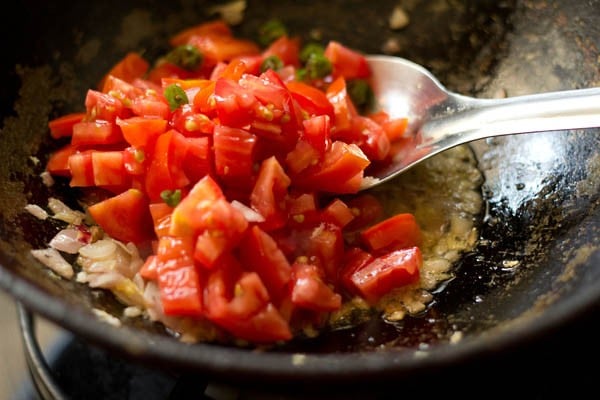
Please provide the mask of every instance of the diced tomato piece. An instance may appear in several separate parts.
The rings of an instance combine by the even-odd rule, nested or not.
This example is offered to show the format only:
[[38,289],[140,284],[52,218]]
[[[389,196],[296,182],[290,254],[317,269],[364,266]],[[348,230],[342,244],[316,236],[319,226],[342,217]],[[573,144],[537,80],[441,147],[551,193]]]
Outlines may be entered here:
[[166,315],[203,317],[203,286],[192,256],[192,245],[188,239],[166,236],[159,238],[157,253],[158,262],[157,269],[157,277],[161,298],[161,305]]
[[158,238],[169,235],[170,228],[173,209],[172,207],[163,202],[161,203],[152,203],[149,205],[149,209],[153,222],[154,230]]
[[256,136],[246,130],[220,125],[215,127],[213,139],[214,147],[214,152],[215,170],[218,175],[224,178],[244,178],[248,179],[253,175],[254,154],[254,150],[256,142]]
[[173,219],[170,234],[177,236],[190,236],[197,233],[201,230],[207,228],[207,224],[203,221],[209,209],[217,200],[226,198],[215,180],[209,175],[208,175],[196,182],[188,194],[175,208],[173,212]]
[[289,340],[292,336],[288,323],[270,302],[267,291],[256,272],[243,272],[237,260],[229,257],[222,267],[212,271],[208,278],[207,285],[204,296],[207,317],[216,324],[220,326],[237,338],[247,340],[256,343],[269,343],[281,340]]
[[129,116],[128,113],[121,100],[108,94],[89,89],[87,93],[85,102],[87,118],[93,121],[100,120],[107,121],[113,123],[115,122],[117,117],[121,118],[125,118]]
[[144,174],[146,170],[145,156],[145,152],[142,148],[138,148],[131,146],[123,150],[123,165],[127,173],[134,176],[140,176]]
[[147,79],[151,82],[161,86],[163,80],[168,79],[186,79],[193,78],[195,74],[177,65],[167,61],[163,61],[151,69],[148,74]]
[[194,183],[196,182],[208,174],[213,173],[213,160],[212,141],[210,137],[200,137],[196,138],[187,138],[188,146],[188,151],[185,158],[183,167],[185,175]]
[[120,128],[113,123],[102,120],[97,120],[90,122],[79,122],[73,125],[73,135],[71,139],[71,144],[78,146],[101,145],[120,143],[124,141]]
[[351,294],[354,295],[358,295],[359,293],[352,279],[354,273],[374,260],[374,258],[371,254],[359,247],[350,247],[345,251],[338,275],[339,284]]
[[254,94],[250,91],[242,87],[236,82],[229,79],[221,78],[216,81],[214,92],[214,97],[217,115],[222,124],[231,127],[242,128],[250,124],[255,119],[255,111],[258,107],[259,103]]
[[413,214],[407,213],[400,213],[386,219],[366,229],[361,233],[361,237],[364,243],[372,250],[376,251],[384,249],[398,249],[416,246],[420,245],[422,240],[420,229]]
[[96,223],[110,236],[126,243],[131,242],[139,244],[151,239],[154,235],[152,219],[148,207],[148,201],[142,192],[136,189],[129,189],[122,193],[92,205],[88,209],[88,211]]
[[253,226],[246,234],[240,246],[240,254],[246,268],[257,273],[267,288],[272,298],[277,304],[282,298],[286,290],[291,274],[291,267],[285,256],[272,237],[257,226]]
[[196,240],[194,258],[207,268],[213,268],[217,260],[223,255],[238,245],[248,227],[248,223],[241,212],[224,199],[218,199],[208,207],[206,207],[201,218],[191,221],[195,226],[193,227],[202,231]]
[[262,53],[263,59],[272,56],[277,56],[282,61],[284,65],[291,65],[298,68],[300,65],[299,55],[300,49],[300,37],[290,37],[286,35],[282,35],[268,46]]
[[357,115],[352,118],[350,129],[342,131],[336,131],[335,139],[342,140],[347,143],[353,143],[360,147],[371,161],[375,161],[384,160],[388,155],[390,151],[391,145],[390,141],[383,127],[368,117]]
[[299,140],[296,144],[295,148],[286,155],[285,163],[291,174],[298,174],[310,166],[318,163],[321,159],[321,155],[318,150],[313,147],[307,140]]
[[222,20],[217,20],[213,21],[205,22],[183,30],[171,37],[169,43],[174,47],[181,45],[187,44],[189,40],[192,36],[231,36],[232,32],[229,26]]
[[142,277],[146,280],[150,280],[154,281],[158,279],[158,266],[159,262],[158,258],[155,254],[151,254],[153,255],[148,256],[141,267],[139,272]]
[[219,35],[194,35],[189,38],[187,43],[197,48],[204,57],[204,63],[209,66],[213,66],[220,62],[227,62],[239,57],[260,54],[260,49],[258,45],[252,41],[231,36]]
[[343,228],[354,219],[354,215],[352,211],[342,200],[338,199],[334,199],[324,209],[321,214],[322,219],[326,222],[332,223],[342,228]]
[[133,100],[141,96],[143,96],[145,91],[141,88],[134,85],[134,84],[118,78],[112,75],[108,75],[105,80],[104,85],[101,92],[118,99],[122,102],[124,107],[131,108]]
[[349,230],[357,230],[365,228],[375,223],[380,221],[384,214],[384,209],[382,204],[374,195],[367,193],[363,193],[349,198],[345,200],[347,205],[349,206],[354,216],[353,220],[345,227]]
[[121,129],[123,136],[127,142],[133,146],[143,147],[148,145],[149,143],[153,143],[160,134],[165,132],[167,127],[167,121],[157,117],[146,117],[134,116],[134,117],[123,119],[117,118],[116,123]]
[[123,57],[118,63],[113,66],[98,85],[101,91],[108,76],[113,76],[127,82],[132,82],[137,78],[139,78],[145,75],[149,68],[149,63],[136,52],[130,52]]
[[72,136],[73,130],[73,126],[77,123],[82,121],[86,117],[86,113],[71,113],[54,119],[49,121],[48,126],[50,130],[50,134],[52,138],[57,139],[63,137],[68,137]]
[[125,169],[123,159],[123,151],[92,151],[91,156],[92,168],[94,179],[94,184],[97,186],[123,186],[129,183],[129,177]]
[[360,149],[356,145],[350,144],[350,145],[340,141],[335,141],[329,150],[325,153],[323,161],[316,165],[310,167],[303,171],[301,175],[295,176],[293,182],[299,187],[310,190],[315,190],[333,193],[355,193],[359,190],[364,170],[370,163],[368,159]]
[[185,104],[174,111],[171,118],[171,125],[179,132],[188,137],[196,137],[214,133],[215,123],[206,115],[195,110],[191,104]]
[[325,50],[325,55],[332,63],[334,77],[342,76],[347,79],[364,78],[368,78],[371,74],[370,68],[364,55],[357,51],[349,48],[336,41],[330,41]]
[[337,279],[339,266],[343,256],[344,250],[344,241],[341,228],[339,226],[329,223],[322,223],[311,230],[306,247],[306,255],[311,262],[322,268],[328,281],[334,283]]
[[69,157],[77,152],[77,146],[69,143],[51,154],[46,165],[46,170],[53,175],[69,177],[72,175],[69,168]]
[[320,89],[300,81],[290,81],[285,84],[298,104],[310,116],[316,116],[327,115],[331,118],[334,118],[334,108],[332,104],[328,99],[326,94]]
[[295,263],[293,267],[291,290],[291,301],[297,306],[315,311],[326,312],[338,310],[341,306],[341,296],[333,291],[334,290],[323,281],[323,272],[316,266],[311,264]]
[[85,152],[75,152],[68,157],[68,167],[71,177],[70,186],[75,187],[79,187],[94,186],[94,175],[92,161],[92,151],[87,151]]
[[132,111],[135,115],[143,117],[154,117],[166,120],[169,118],[170,112],[169,106],[164,97],[155,95],[150,96],[146,95],[135,98],[131,106]]
[[327,115],[318,115],[303,121],[303,127],[304,129],[302,138],[312,145],[318,152],[321,157],[331,147],[330,131],[331,127],[330,122],[331,118]]
[[334,125],[337,132],[342,132],[351,129],[353,118],[359,115],[347,91],[346,80],[341,75],[327,87],[326,96],[333,107],[334,113]]
[[369,302],[374,303],[393,289],[415,282],[419,276],[419,270],[422,265],[422,255],[419,247],[411,247],[391,252],[376,258],[354,272],[351,276],[351,280],[356,291]]
[[145,187],[148,195],[152,201],[160,201],[162,192],[166,190],[174,190],[183,188],[190,182],[185,173],[182,167],[187,154],[187,143],[186,138],[175,130],[169,130],[158,137],[154,148],[149,160],[149,164],[145,179]]
[[274,229],[284,226],[286,217],[285,212],[282,206],[287,190],[291,183],[290,179],[287,175],[282,167],[274,156],[272,156],[262,162],[255,185],[250,196],[250,204],[257,212],[265,218],[265,222],[261,223],[262,228],[268,230]]

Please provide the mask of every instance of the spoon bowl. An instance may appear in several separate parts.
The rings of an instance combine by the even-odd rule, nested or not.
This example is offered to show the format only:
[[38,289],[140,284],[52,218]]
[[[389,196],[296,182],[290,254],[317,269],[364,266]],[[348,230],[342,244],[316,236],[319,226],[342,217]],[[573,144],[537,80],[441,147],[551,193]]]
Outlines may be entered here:
[[375,108],[386,112],[393,118],[408,117],[407,140],[392,151],[391,162],[373,169],[363,182],[361,189],[365,190],[391,179],[428,158],[450,148],[476,140],[496,136],[547,131],[600,127],[600,88],[592,88],[558,91],[496,99],[481,99],[450,92],[426,69],[415,63],[399,57],[380,55],[366,56],[372,72],[372,86],[376,101]]

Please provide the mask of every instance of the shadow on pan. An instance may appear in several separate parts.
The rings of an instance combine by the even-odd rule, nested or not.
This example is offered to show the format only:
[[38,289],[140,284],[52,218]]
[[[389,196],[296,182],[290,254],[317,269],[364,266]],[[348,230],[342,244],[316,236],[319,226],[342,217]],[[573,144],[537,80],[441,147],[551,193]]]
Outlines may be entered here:
[[[485,178],[482,191],[488,205],[481,217],[480,235],[475,251],[465,254],[457,266],[455,278],[439,293],[426,315],[408,319],[395,326],[376,320],[354,329],[328,333],[315,340],[295,342],[277,352],[265,353],[214,345],[185,345],[168,336],[160,326],[138,321],[123,320],[122,328],[114,328],[97,320],[91,310],[96,307],[120,315],[120,306],[111,296],[68,281],[55,279],[28,255],[31,248],[44,247],[58,227],[34,219],[22,209],[28,203],[43,204],[53,195],[74,206],[72,192],[62,184],[48,188],[38,179],[49,153],[59,145],[48,140],[47,120],[79,108],[88,89],[129,50],[139,50],[150,60],[165,51],[168,35],[213,16],[210,11],[215,2],[24,2],[16,6],[16,17],[2,27],[15,43],[2,59],[0,177],[0,285],[25,306],[94,343],[146,364],[247,384],[258,380],[287,385],[304,382],[319,382],[350,387],[355,383],[386,383],[518,349],[574,323],[576,317],[598,312],[600,267],[599,239],[600,135],[597,130],[568,131],[516,136],[474,143],[472,147]],[[249,1],[238,33],[252,38],[259,24],[276,15],[295,33],[339,40],[368,53],[390,52],[427,66],[450,90],[481,97],[594,86],[600,83],[598,63],[600,40],[600,3],[492,1],[413,1],[403,5],[411,17],[409,25],[401,30],[391,30],[387,21],[397,1],[331,1],[327,2]],[[464,338],[455,344],[450,339],[458,331]]]

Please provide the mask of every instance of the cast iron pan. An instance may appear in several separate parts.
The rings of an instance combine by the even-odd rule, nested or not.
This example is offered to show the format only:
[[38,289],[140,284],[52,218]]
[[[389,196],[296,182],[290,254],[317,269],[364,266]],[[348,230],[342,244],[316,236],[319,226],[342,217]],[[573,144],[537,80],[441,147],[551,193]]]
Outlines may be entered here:
[[[48,2],[27,0],[15,5],[16,13],[4,17],[3,29],[12,46],[4,49],[0,90],[2,125],[0,156],[0,286],[28,308],[104,348],[148,365],[193,373],[232,383],[282,385],[313,383],[302,388],[351,388],[358,383],[391,383],[428,373],[449,371],[457,365],[482,360],[513,349],[522,349],[550,334],[557,335],[578,317],[597,311],[600,298],[599,204],[600,170],[600,133],[596,129],[521,135],[472,144],[485,180],[482,190],[486,201],[477,248],[460,259],[455,277],[440,294],[427,314],[393,326],[374,321],[351,331],[326,334],[318,340],[297,342],[277,351],[264,352],[206,344],[186,345],[167,335],[160,326],[126,320],[119,329],[98,320],[91,311],[94,307],[119,315],[120,305],[109,295],[54,277],[29,255],[29,249],[43,247],[59,227],[35,219],[22,209],[28,203],[45,204],[48,196],[57,196],[76,207],[72,193],[63,183],[47,189],[39,178],[49,153],[59,145],[48,140],[47,120],[80,108],[86,91],[127,51],[138,50],[150,60],[164,52],[168,35],[213,16],[208,10],[213,1]],[[353,1],[301,2],[279,1],[249,1],[243,23],[235,28],[238,34],[253,37],[259,24],[277,15],[297,34],[320,34],[325,39],[336,39],[369,53],[380,53],[390,38],[396,42],[396,54],[427,66],[449,89],[475,96],[515,95],[541,91],[596,86],[600,81],[598,63],[600,40],[600,1],[403,1],[412,21],[405,29],[392,31],[387,20],[396,1]],[[464,338],[453,345],[449,339],[458,330]],[[598,346],[587,342],[586,349],[597,352]]]

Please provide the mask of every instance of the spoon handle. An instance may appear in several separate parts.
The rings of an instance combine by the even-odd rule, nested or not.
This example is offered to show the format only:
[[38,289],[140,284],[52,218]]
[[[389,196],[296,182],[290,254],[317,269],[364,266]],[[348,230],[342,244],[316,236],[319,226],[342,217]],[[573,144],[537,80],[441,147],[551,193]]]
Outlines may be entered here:
[[432,119],[423,125],[419,131],[421,138],[421,145],[437,145],[444,147],[487,137],[523,133],[600,127],[600,88],[569,90],[519,96],[501,99],[477,99],[452,93],[444,103],[433,112]]

